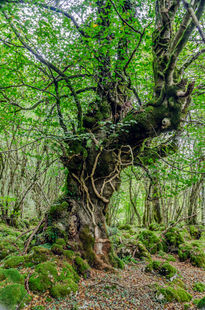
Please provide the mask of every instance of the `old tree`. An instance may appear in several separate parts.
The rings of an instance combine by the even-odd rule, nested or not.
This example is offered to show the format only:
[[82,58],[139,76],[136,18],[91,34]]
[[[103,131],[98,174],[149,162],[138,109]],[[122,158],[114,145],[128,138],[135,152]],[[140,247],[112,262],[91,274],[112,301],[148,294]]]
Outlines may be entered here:
[[[10,121],[19,121],[21,134],[28,134],[36,141],[43,138],[59,156],[67,170],[67,177],[64,196],[51,207],[46,217],[46,226],[57,234],[71,240],[72,246],[81,251],[90,264],[99,267],[117,264],[106,230],[105,220],[107,208],[113,192],[117,190],[120,184],[120,171],[131,164],[145,166],[156,159],[176,150],[176,132],[181,129],[181,123],[186,117],[197,76],[192,77],[192,65],[202,62],[204,49],[201,47],[205,40],[201,24],[205,0],[194,0],[190,2],[175,0],[148,0],[144,2],[131,0],[52,1],[46,0],[13,0],[1,2],[0,13],[1,71],[0,96],[2,121],[10,114]],[[153,144],[152,139],[160,135],[162,143]]]

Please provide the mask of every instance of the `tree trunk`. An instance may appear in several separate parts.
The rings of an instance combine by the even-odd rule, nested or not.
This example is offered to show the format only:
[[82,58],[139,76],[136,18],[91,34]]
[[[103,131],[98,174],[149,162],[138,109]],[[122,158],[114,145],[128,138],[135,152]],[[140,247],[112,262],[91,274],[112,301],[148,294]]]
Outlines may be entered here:
[[117,260],[115,260],[110,241],[109,242],[106,226],[106,215],[108,204],[113,193],[119,187],[119,171],[117,161],[113,152],[101,151],[92,150],[87,158],[82,161],[79,156],[73,156],[69,159],[63,158],[64,165],[69,167],[69,174],[67,178],[67,193],[59,202],[52,206],[48,215],[48,225],[55,229],[55,234],[66,238],[73,248],[81,252],[83,257],[87,259],[90,265],[99,268],[110,268],[111,265],[117,266]]

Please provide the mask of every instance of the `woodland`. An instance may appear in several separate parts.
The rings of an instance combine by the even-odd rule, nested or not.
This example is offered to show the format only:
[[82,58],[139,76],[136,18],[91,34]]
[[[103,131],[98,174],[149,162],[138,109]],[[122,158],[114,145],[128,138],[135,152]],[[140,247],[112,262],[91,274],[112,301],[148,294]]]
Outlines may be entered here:
[[205,0],[0,0],[0,217],[0,310],[125,309],[205,309],[205,146],[204,142],[205,96]]

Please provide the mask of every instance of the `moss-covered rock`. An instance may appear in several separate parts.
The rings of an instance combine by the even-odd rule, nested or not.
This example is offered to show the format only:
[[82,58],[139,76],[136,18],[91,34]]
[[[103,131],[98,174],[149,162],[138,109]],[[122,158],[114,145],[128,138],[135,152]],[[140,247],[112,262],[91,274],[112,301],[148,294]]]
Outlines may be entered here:
[[147,249],[151,254],[155,254],[157,251],[162,250],[163,250],[163,245],[162,241],[153,231],[145,230],[141,232],[138,237],[139,241],[140,241],[144,244]]
[[49,249],[42,246],[34,246],[26,257],[25,260],[26,262],[31,264],[35,264],[35,265],[40,263],[43,262],[47,261],[51,252]]
[[165,235],[165,240],[168,246],[177,247],[181,244],[185,242],[185,241],[181,233],[179,228],[173,227],[174,228],[170,228]]
[[10,310],[22,309],[31,299],[26,290],[24,286],[24,285],[16,283],[14,284],[8,285],[0,290],[0,304],[2,304],[7,307]]
[[201,231],[200,227],[192,225],[190,225],[189,228],[190,234],[193,238],[198,239],[199,239],[201,235]]
[[63,203],[57,203],[51,206],[50,210],[49,211],[49,216],[53,217],[51,218],[53,219],[57,219],[61,217],[63,212],[68,209],[69,205],[66,201],[61,202]]
[[193,266],[205,268],[205,253],[200,250],[196,251],[197,250],[193,250],[190,254],[190,261]]
[[169,279],[171,278],[178,273],[178,270],[167,262],[164,263],[160,261],[152,261],[151,263],[146,266],[145,271],[148,272],[155,271],[161,275],[162,275]]
[[10,243],[10,241],[7,237],[7,239],[1,240],[0,243],[0,259],[4,259],[5,258],[10,254],[17,252],[17,250],[15,246]]
[[88,278],[90,275],[90,267],[86,261],[81,258],[82,257],[77,256],[74,260],[74,266],[78,274],[82,275],[84,278]]
[[203,299],[200,299],[197,305],[197,308],[200,309],[205,309],[205,297],[201,298]]
[[184,289],[186,289],[186,286],[184,282],[179,278],[175,278],[172,282],[171,284],[174,286],[178,286]]
[[9,282],[23,284],[24,282],[24,277],[20,274],[18,270],[13,268],[7,269],[0,268],[0,282],[5,281],[7,283],[11,283]]
[[5,268],[13,268],[23,266],[25,260],[24,256],[10,256],[9,258],[4,261],[3,266]]
[[65,250],[64,249],[63,254],[68,260],[73,260],[75,256],[75,252],[71,250]]
[[202,249],[200,249],[199,245],[188,243],[184,243],[179,246],[178,254],[181,261],[186,261],[184,260],[190,259],[191,264],[198,267],[205,267],[205,254]]
[[179,302],[189,302],[192,298],[192,296],[185,290],[180,287],[177,287],[175,288],[171,286],[167,286],[165,287],[160,287],[157,292],[157,298],[166,302],[178,301]]
[[128,231],[133,227],[129,224],[122,224],[118,226],[118,229],[121,230],[128,230]]
[[59,280],[62,281],[67,279],[71,279],[75,282],[78,282],[80,279],[79,275],[77,273],[74,269],[69,263],[65,262],[64,262],[62,266],[61,273],[59,277]]
[[184,261],[190,258],[190,253],[192,249],[192,245],[187,243],[183,243],[185,244],[181,244],[179,247],[178,254],[180,261]]
[[55,243],[62,246],[63,247],[67,246],[66,245],[66,241],[62,238],[58,238],[58,240],[57,238]]
[[58,299],[59,299],[68,295],[72,292],[76,292],[78,290],[78,286],[72,279],[68,279],[61,282],[57,283],[50,288],[50,295],[55,298]]
[[205,284],[201,282],[195,282],[193,288],[194,291],[201,292],[205,292]]
[[140,259],[146,258],[150,259],[151,257],[150,253],[148,251],[143,243],[139,241],[140,242],[137,242],[134,252],[134,257]]
[[29,280],[29,286],[30,290],[40,292],[44,292],[55,284],[58,278],[58,273],[56,269],[55,264],[51,262],[45,262],[40,264],[35,267],[35,271],[32,275]]
[[59,255],[63,255],[64,251],[63,246],[59,244],[56,244],[56,243],[52,245],[51,250],[54,254]]

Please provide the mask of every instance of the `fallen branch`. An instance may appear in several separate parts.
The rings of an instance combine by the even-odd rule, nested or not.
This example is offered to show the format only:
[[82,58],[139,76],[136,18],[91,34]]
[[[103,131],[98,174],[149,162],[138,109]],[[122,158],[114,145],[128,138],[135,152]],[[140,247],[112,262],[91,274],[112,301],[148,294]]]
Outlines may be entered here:
[[46,215],[39,223],[33,231],[32,233],[28,239],[26,243],[25,248],[23,253],[26,254],[29,246],[35,235],[38,231],[43,222],[45,222],[46,218]]

